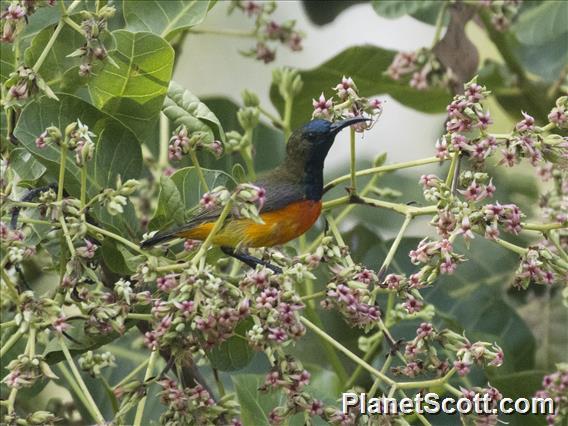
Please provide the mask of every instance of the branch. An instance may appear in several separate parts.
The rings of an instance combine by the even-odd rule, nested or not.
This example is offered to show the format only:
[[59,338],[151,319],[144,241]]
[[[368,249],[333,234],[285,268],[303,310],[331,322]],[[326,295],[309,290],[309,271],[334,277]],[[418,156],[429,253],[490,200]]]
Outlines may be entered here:
[[316,326],[304,317],[300,317],[301,322],[307,327],[319,336],[323,338],[353,361],[364,368],[376,377],[381,379],[383,381],[392,386],[396,383],[390,378],[383,373],[376,369],[342,345],[322,330]]
[[[435,163],[440,163],[447,160],[441,160],[436,157],[429,157],[423,159],[391,164],[389,165],[370,168],[358,171],[355,174],[356,177],[364,176],[388,172]],[[324,194],[328,191],[343,182],[350,180],[352,177],[351,173],[337,178],[328,183],[324,188]]]

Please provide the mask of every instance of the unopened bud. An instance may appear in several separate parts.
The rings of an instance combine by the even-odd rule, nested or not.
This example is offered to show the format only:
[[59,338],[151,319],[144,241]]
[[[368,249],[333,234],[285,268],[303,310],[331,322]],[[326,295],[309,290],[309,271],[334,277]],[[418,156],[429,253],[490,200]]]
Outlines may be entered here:
[[242,92],[241,96],[242,96],[245,107],[258,107],[260,103],[258,96],[253,92],[246,89]]

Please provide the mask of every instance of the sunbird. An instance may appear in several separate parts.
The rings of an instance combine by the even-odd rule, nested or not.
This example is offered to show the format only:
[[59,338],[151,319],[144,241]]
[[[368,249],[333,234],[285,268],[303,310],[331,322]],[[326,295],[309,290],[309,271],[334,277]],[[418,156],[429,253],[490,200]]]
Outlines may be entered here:
[[[338,133],[343,129],[351,125],[368,120],[361,117],[355,117],[336,122],[320,119],[312,120],[292,133],[287,143],[285,159],[279,166],[259,176],[252,184],[265,189],[266,197],[259,215],[263,223],[257,223],[251,219],[228,216],[222,227],[212,239],[212,243],[220,247],[227,254],[236,258],[253,268],[260,263],[280,273],[279,268],[247,254],[240,249],[277,246],[297,238],[309,230],[319,217],[322,207],[324,161]],[[185,224],[177,228],[161,232],[142,242],[140,247],[145,248],[176,238],[206,240],[221,212],[222,206],[211,209],[201,209]]]

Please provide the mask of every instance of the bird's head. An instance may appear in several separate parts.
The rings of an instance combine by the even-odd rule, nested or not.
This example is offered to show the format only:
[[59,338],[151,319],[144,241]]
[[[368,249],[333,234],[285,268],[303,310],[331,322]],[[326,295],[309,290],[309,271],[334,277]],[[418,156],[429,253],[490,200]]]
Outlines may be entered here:
[[287,147],[287,157],[290,160],[308,165],[323,166],[323,162],[329,151],[337,134],[343,129],[354,124],[369,120],[370,119],[359,117],[354,117],[335,122],[321,119],[316,119],[309,122],[295,131],[290,138]]

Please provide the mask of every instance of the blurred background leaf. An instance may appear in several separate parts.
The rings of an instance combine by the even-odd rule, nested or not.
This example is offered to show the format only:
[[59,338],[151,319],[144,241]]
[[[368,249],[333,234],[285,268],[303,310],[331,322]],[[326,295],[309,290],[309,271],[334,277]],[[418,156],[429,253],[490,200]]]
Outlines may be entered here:
[[160,0],[145,0],[142,7],[140,3],[133,1],[123,1],[123,13],[128,29],[134,32],[139,31],[147,31],[152,32],[170,41],[175,34],[180,30],[186,30],[202,22],[211,6],[209,0],[192,0],[188,1],[178,0],[158,1]]
[[[367,97],[386,93],[404,105],[423,112],[432,113],[444,111],[446,105],[451,98],[449,93],[440,89],[431,89],[423,91],[418,91],[405,84],[397,82],[384,74],[397,52],[373,46],[360,46],[347,49],[314,69],[300,72],[304,84],[302,90],[295,98],[292,116],[292,128],[296,128],[310,120],[313,111],[312,100],[319,97],[323,87],[326,97],[331,97],[331,88],[335,87],[341,80],[342,76],[351,76],[356,83],[360,94]],[[276,86],[272,85],[270,94],[273,104],[282,114],[284,103]]]

